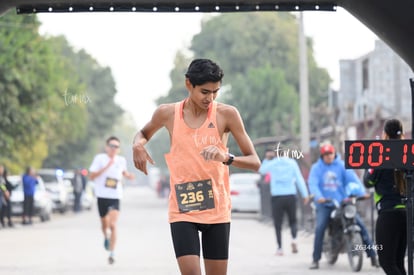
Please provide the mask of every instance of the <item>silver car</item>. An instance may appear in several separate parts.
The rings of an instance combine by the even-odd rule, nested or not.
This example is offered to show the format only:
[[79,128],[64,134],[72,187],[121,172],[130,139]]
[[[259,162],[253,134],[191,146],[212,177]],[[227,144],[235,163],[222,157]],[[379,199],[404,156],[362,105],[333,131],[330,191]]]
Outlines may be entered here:
[[[44,183],[41,177],[38,177],[38,183],[36,186],[34,198],[34,215],[39,217],[42,222],[49,220],[51,216],[52,212],[52,205],[53,203],[49,193],[47,191]],[[21,216],[23,213],[23,208],[24,196],[22,180],[22,176],[18,175],[12,175],[7,178],[14,187],[15,185],[15,189],[13,189],[12,194],[10,198],[11,206],[11,214],[14,216]]]
[[41,176],[44,181],[45,186],[51,197],[53,202],[53,211],[57,212],[64,213],[70,208],[69,201],[69,193],[67,185],[64,180],[63,175],[63,171],[59,169],[39,169],[37,172],[38,175]]
[[230,175],[230,189],[232,208],[232,212],[260,212],[261,203],[260,194],[260,190],[258,187],[258,182],[261,176],[257,173],[234,173]]

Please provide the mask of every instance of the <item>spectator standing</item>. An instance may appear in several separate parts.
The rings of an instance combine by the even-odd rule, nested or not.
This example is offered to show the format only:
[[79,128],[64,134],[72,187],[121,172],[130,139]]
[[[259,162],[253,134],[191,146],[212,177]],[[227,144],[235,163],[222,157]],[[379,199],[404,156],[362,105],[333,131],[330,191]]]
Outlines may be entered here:
[[6,227],[5,218],[7,218],[7,223],[9,227],[13,227],[14,226],[11,218],[11,207],[10,198],[14,187],[10,182],[7,177],[7,170],[5,166],[4,165],[0,165],[0,177],[2,178],[2,182],[4,183],[6,190],[3,197],[4,198],[3,202],[3,206],[0,211],[0,222],[3,227]]
[[32,219],[34,208],[34,198],[36,187],[38,183],[37,177],[36,174],[36,170],[32,167],[28,166],[30,167],[27,167],[26,171],[22,178],[23,186],[24,198],[24,202],[22,220],[22,224],[25,225],[31,225],[32,223]]
[[1,212],[4,206],[3,205],[5,201],[4,198],[5,197],[7,196],[7,190],[6,185],[2,177],[0,177],[0,210]]
[[82,173],[81,169],[75,169],[75,172],[74,177],[72,181],[73,192],[74,196],[74,212],[80,212],[82,209],[81,198],[82,200],[82,195],[86,185],[86,180]]
[[[376,223],[376,242],[378,249],[379,264],[387,275],[406,275],[404,264],[404,260],[407,246],[406,209],[404,202],[406,195],[406,182],[403,171],[392,169],[367,169],[364,175],[364,183],[366,187],[375,188],[375,193],[374,197],[378,215]],[[404,139],[402,123],[396,119],[391,119],[384,122],[383,139]]]

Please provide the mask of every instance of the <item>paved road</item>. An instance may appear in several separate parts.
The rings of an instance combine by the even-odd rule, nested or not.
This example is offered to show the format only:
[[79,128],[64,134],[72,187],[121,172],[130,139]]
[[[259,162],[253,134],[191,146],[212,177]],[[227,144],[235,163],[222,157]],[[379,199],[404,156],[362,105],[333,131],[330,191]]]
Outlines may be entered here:
[[[179,275],[174,256],[167,219],[167,204],[165,200],[157,198],[154,191],[146,187],[130,187],[125,189],[125,197],[121,205],[122,209],[119,225],[119,239],[116,255],[116,263],[112,266],[107,264],[107,253],[103,247],[103,241],[99,227],[97,209],[79,214],[55,215],[50,222],[44,223],[37,222],[32,226],[18,226],[13,229],[0,229],[0,275],[92,275],[96,274],[111,275],[127,275],[131,274],[154,275]],[[319,271],[308,270],[311,258],[313,236],[300,232],[299,237],[299,254],[292,254],[288,249],[283,257],[275,256],[275,239],[272,225],[260,222],[255,214],[235,214],[232,223],[229,270],[229,275],[263,275],[316,274],[320,275],[343,274],[351,274],[345,255],[341,255],[337,263],[333,267],[321,260]],[[384,274],[381,270],[370,266],[369,259],[364,258],[365,262],[361,274]],[[288,232],[284,232],[285,243],[289,244]]]

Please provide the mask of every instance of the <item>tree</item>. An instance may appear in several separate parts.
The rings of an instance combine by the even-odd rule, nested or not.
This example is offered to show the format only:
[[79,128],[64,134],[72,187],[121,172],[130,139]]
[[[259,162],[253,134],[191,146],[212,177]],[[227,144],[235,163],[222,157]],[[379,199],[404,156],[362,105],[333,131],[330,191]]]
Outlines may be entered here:
[[[75,138],[82,130],[83,125],[82,120],[77,118],[82,116],[83,110],[63,110],[64,100],[60,93],[64,80],[62,76],[66,69],[65,63],[54,54],[52,46],[38,33],[39,23],[36,16],[17,16],[10,13],[0,18],[0,54],[0,114],[2,118],[0,122],[0,129],[2,134],[0,138],[1,162],[8,163],[12,172],[20,172],[24,166],[29,165],[40,166],[43,160],[51,150],[67,139]],[[77,83],[73,82],[70,87],[76,87]],[[59,139],[52,138],[59,135],[63,138]],[[71,122],[69,128],[67,122]]]
[[40,24],[36,16],[21,15],[17,16],[11,12],[0,17],[0,117],[0,162],[5,163],[13,173],[20,173],[24,166],[31,165],[37,167],[44,165],[51,167],[78,167],[82,160],[89,156],[95,138],[99,138],[111,128],[118,117],[122,114],[122,109],[113,101],[116,93],[115,83],[110,69],[99,65],[89,54],[82,50],[75,52],[64,37],[42,37],[38,31]]
[[[238,106],[244,106],[240,111],[244,119],[245,106],[255,105],[257,115],[273,115],[273,126],[277,121],[278,127],[266,126],[267,131],[258,130],[261,126],[246,122],[246,128],[252,137],[294,134],[299,134],[299,111],[295,101],[275,102],[285,97],[292,99],[298,98],[299,84],[298,24],[295,16],[290,13],[237,13],[233,14],[223,14],[205,21],[202,26],[202,31],[193,38],[190,49],[196,57],[207,57],[217,61],[223,68],[225,73],[224,84],[231,87],[230,91],[233,95],[226,95],[224,101],[230,104]],[[330,79],[325,69],[318,68],[313,56],[312,41],[308,38],[308,47],[310,90],[310,106],[324,101]],[[277,81],[273,80],[262,85],[252,73],[258,70],[267,70],[270,78],[275,74]],[[275,113],[272,109],[277,107],[281,111]],[[292,110],[287,110],[287,106],[292,106]],[[297,94],[296,96],[290,95],[292,92]],[[275,93],[284,95],[282,96],[274,95]],[[237,85],[237,89],[232,88]],[[260,75],[264,75],[263,71]]]
[[65,75],[68,80],[77,81],[82,84],[81,88],[75,89],[69,86],[64,91],[66,108],[76,110],[85,107],[86,113],[82,118],[85,124],[85,131],[74,139],[70,140],[58,146],[55,151],[51,153],[44,163],[45,166],[52,167],[61,167],[70,168],[83,167],[89,162],[91,157],[96,153],[96,144],[102,142],[102,138],[114,125],[123,113],[123,110],[115,103],[114,98],[117,92],[115,84],[110,68],[100,66],[96,60],[83,50],[76,52],[69,44],[64,37],[55,37],[51,39],[56,47],[56,54],[63,57],[70,62],[69,67],[74,69],[77,72]]

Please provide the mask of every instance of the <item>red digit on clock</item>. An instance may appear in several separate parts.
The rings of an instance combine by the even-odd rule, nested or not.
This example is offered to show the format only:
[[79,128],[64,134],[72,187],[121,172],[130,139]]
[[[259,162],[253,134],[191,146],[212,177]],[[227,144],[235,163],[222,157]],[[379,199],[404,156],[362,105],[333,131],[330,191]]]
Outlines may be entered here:
[[[414,144],[412,144],[411,147],[411,153],[414,154]],[[414,165],[414,163],[411,164]]]
[[408,145],[406,144],[404,144],[403,149],[403,156],[402,160],[403,164],[406,164],[407,163],[407,159]]
[[[349,148],[349,155],[348,162],[351,167],[358,167],[362,165],[364,160],[364,155],[363,157],[365,147],[364,146],[361,142],[354,142],[356,143],[352,143]],[[360,153],[359,160],[358,162],[354,162],[354,158],[353,157],[354,151],[356,148],[360,148]]]
[[[373,167],[376,167],[381,165],[383,161],[383,152],[384,148],[381,142],[374,142],[370,144],[368,148],[368,158],[367,160],[369,165]],[[378,148],[379,152],[378,159],[377,161],[373,161],[372,158],[373,147],[374,148]]]

